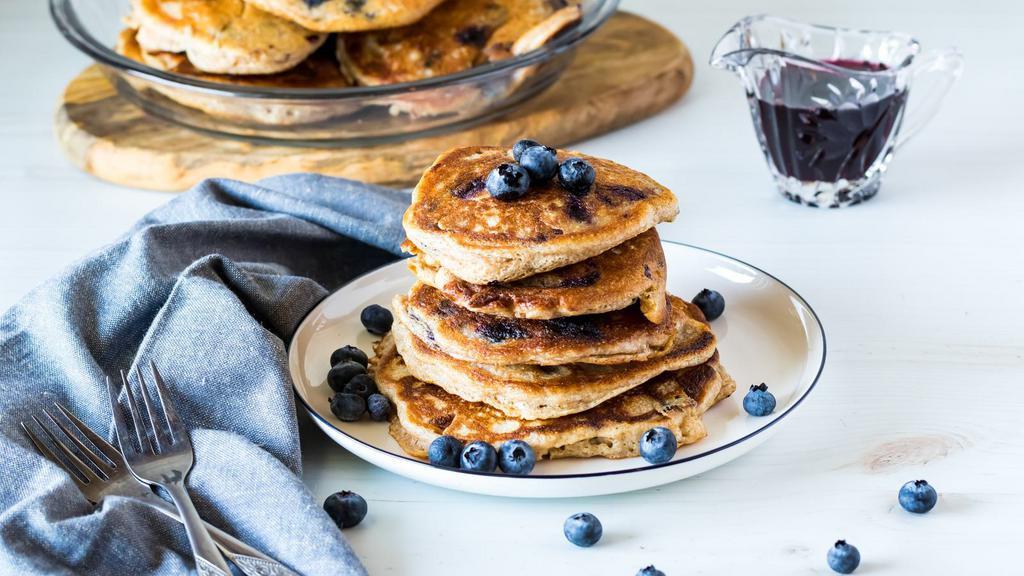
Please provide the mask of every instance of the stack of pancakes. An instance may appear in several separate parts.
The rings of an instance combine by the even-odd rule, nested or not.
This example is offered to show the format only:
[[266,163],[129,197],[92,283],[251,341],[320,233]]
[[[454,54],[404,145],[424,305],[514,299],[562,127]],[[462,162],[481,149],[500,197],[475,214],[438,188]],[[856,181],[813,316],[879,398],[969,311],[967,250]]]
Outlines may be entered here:
[[[445,433],[464,441],[481,440],[497,445],[514,438],[529,442],[538,458],[601,456],[617,458],[637,455],[641,433],[659,425],[673,430],[680,445],[692,443],[707,435],[701,418],[708,408],[734,391],[736,385],[719,364],[715,337],[697,306],[665,293],[666,263],[655,225],[674,218],[678,210],[674,195],[649,177],[607,160],[580,155],[596,169],[596,181],[587,191],[571,193],[554,181],[533,185],[524,197],[509,202],[493,198],[485,189],[485,178],[498,164],[511,161],[507,148],[473,147],[452,150],[440,156],[419,181],[403,223],[407,234],[406,250],[414,255],[409,266],[419,282],[392,302],[395,321],[391,333],[379,343],[371,367],[380,389],[395,405],[390,431],[407,452],[423,458],[431,441]],[[570,156],[559,150],[559,162]]]

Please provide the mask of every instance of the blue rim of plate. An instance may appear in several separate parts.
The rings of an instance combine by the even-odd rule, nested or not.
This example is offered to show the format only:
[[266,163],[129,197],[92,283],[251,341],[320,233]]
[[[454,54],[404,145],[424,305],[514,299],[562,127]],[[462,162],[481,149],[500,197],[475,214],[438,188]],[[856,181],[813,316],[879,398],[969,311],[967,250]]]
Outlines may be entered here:
[[[316,412],[304,399],[293,382],[292,387],[296,397],[310,416],[353,441],[390,456],[429,467],[452,473],[501,478],[511,480],[536,480],[586,478],[638,473],[649,470],[668,467],[704,458],[729,449],[747,441],[767,431],[794,411],[807,397],[816,386],[820,379],[824,369],[827,357],[827,343],[824,327],[817,313],[799,293],[782,280],[758,267],[723,253],[685,243],[666,240],[662,243],[677,245],[712,254],[737,262],[771,278],[791,292],[807,309],[817,324],[822,342],[821,360],[816,373],[811,383],[800,397],[786,410],[760,428],[742,437],[719,446],[694,455],[660,464],[652,464],[628,469],[574,474],[527,475],[523,476],[513,475],[496,472],[477,472],[458,469],[440,468],[420,459],[406,455],[398,454],[363,441],[342,430]],[[361,275],[342,286],[336,292],[368,275],[380,270],[383,266]],[[289,355],[292,346],[289,342]]]

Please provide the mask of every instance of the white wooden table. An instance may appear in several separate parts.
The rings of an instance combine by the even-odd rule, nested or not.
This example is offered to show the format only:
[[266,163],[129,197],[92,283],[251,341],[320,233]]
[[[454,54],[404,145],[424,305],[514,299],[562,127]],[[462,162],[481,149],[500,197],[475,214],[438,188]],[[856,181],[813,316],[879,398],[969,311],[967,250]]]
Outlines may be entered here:
[[[804,295],[820,314],[829,338],[828,366],[816,391],[783,431],[757,451],[720,469],[663,488],[612,497],[554,501],[522,501],[473,496],[417,484],[359,462],[310,427],[304,433],[307,481],[320,499],[339,489],[353,489],[368,499],[370,512],[364,523],[346,534],[374,574],[630,574],[652,562],[669,574],[826,574],[825,552],[841,536],[861,548],[861,574],[1021,574],[1020,548],[1024,510],[1024,192],[1020,183],[1024,150],[1024,80],[1015,41],[1024,9],[993,0],[842,1],[734,0],[711,3],[627,0],[624,7],[658,19],[688,42],[699,64],[695,85],[683,102],[655,118],[578,146],[589,153],[605,156],[647,172],[680,194],[682,215],[661,231],[665,237],[719,250],[771,271]],[[741,89],[733,77],[705,66],[715,39],[737,18],[757,11],[856,27],[889,28],[913,32],[928,48],[955,43],[966,53],[967,71],[932,125],[898,154],[877,198],[859,207],[838,211],[813,210],[786,202],[774,192],[752,131]],[[2,0],[0,12],[0,307],[5,309],[36,284],[115,236],[168,196],[107,185],[79,172],[62,158],[51,131],[52,110],[64,83],[87,62],[52,29],[43,0]],[[563,518],[576,511],[593,511],[605,525],[605,538],[593,549],[575,549],[560,535]],[[904,480],[927,478],[942,493],[937,508],[925,517],[911,516],[898,507],[895,494]]]

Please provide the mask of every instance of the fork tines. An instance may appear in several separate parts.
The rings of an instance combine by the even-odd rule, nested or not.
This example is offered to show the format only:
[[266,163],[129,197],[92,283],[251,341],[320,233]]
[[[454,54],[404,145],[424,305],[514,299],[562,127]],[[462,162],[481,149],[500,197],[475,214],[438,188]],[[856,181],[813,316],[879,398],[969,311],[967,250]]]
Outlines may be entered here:
[[[131,383],[125,372],[121,370],[121,379],[127,402],[128,412],[134,429],[134,437],[138,443],[138,450],[145,454],[159,454],[180,443],[188,444],[188,436],[169,399],[169,395],[163,380],[154,363],[150,361],[150,370],[159,401],[159,406],[154,402],[148,390],[147,380],[136,364],[135,373],[139,393],[134,391]],[[113,415],[118,434],[118,438],[122,440],[122,450],[125,454],[136,449],[129,440],[133,435],[129,433],[127,423],[121,410],[115,409]],[[118,392],[108,378],[107,385],[112,405],[117,406]],[[141,398],[142,407],[140,408],[137,396]]]
[[[114,476],[121,465],[121,459],[115,448],[76,417],[60,403],[55,401],[54,406],[70,424],[66,424],[44,408],[42,412],[53,426],[46,426],[35,414],[31,417],[37,428],[41,430],[50,441],[46,442],[24,421],[20,422],[21,427],[39,452],[69,473],[77,483],[86,485],[95,482],[107,481]],[[60,432],[51,431],[53,427],[57,428]],[[80,437],[84,437],[89,443],[84,442]]]

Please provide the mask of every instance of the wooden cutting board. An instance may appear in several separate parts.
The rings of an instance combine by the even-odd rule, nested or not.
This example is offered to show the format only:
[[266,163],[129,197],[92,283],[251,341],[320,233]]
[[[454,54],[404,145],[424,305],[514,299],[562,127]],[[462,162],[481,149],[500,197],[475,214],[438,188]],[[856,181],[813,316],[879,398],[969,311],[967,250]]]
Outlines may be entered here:
[[693,78],[693,63],[687,47],[669,31],[637,15],[619,12],[580,46],[572,64],[555,84],[545,92],[497,119],[450,133],[401,142],[354,148],[312,148],[252,143],[200,133],[150,116],[120,96],[95,65],[86,69],[68,84],[56,115],[56,129],[61,146],[74,164],[99,178],[132,187],[172,191],[184,190],[206,177],[227,177],[249,181],[277,174],[308,171],[383,184],[406,185],[414,183],[439,153],[454,146],[476,144],[510,145],[519,138],[528,136],[558,148],[618,128],[655,114],[683,96]]

